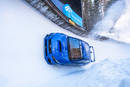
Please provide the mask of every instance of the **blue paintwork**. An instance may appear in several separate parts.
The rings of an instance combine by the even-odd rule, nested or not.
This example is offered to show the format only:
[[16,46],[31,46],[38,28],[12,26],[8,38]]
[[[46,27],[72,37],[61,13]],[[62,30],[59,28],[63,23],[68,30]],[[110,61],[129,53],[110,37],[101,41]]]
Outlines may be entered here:
[[63,9],[64,4],[59,0],[51,0],[58,9],[59,9],[62,13]]
[[64,4],[61,2],[59,1],[61,0],[51,0],[60,11],[74,22],[81,27],[83,27],[83,25],[82,18],[76,13],[72,10],[69,4]]
[[[46,46],[45,50],[46,48],[45,53],[45,60],[46,60],[48,64],[58,64],[71,65],[75,64],[76,65],[83,65],[94,61],[91,61],[91,57],[92,51],[91,53],[89,44],[81,40],[77,39],[80,41],[81,41],[82,49],[82,59],[78,60],[70,60],[68,50],[68,43],[67,45],[68,41],[68,37],[70,37],[66,35],[61,33],[50,33],[52,34],[48,35],[44,38],[45,45],[44,43],[45,48]],[[52,52],[50,54],[49,51],[49,41],[51,38],[51,48]],[[61,50],[60,52],[59,42],[61,42]],[[51,63],[47,60],[50,59],[51,61]],[[54,59],[55,57],[55,61]]]
[[73,11],[69,5],[70,4],[65,4],[63,8],[63,13],[74,22],[80,26],[83,27],[82,20],[82,18],[77,14]]

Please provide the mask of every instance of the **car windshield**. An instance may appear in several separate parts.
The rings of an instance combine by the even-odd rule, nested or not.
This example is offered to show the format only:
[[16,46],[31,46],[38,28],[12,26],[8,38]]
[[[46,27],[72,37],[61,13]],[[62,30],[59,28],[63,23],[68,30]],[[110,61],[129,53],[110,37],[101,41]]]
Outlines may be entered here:
[[68,44],[69,54],[69,58],[72,60],[77,60],[82,59],[82,50],[80,49],[82,49],[81,45],[81,41],[77,39],[70,37],[68,37]]
[[69,4],[72,9],[81,17],[82,17],[82,13],[81,4],[81,0],[60,0],[61,2],[65,4]]

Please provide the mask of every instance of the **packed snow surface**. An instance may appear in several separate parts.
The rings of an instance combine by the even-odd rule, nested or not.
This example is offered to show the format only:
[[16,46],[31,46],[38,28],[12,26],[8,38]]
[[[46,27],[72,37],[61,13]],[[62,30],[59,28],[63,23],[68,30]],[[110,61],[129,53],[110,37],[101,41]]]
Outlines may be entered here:
[[[91,40],[91,39],[82,38],[62,29],[56,25],[51,22],[40,14],[34,9],[32,7],[22,0],[0,0],[0,87],[54,87],[108,87],[129,87],[130,85],[130,44],[113,42],[114,41],[103,41],[103,42]],[[51,66],[46,63],[44,59],[44,50],[43,52],[44,47],[43,42],[44,44],[44,40],[45,35],[50,33],[52,32],[57,32],[64,33],[71,36],[76,37],[88,42],[90,45],[94,46],[95,51],[96,55],[96,62],[81,67],[63,66]],[[117,27],[119,28],[124,28],[128,26],[121,24],[120,24],[121,25]],[[127,16],[128,19],[120,19],[124,21],[125,22],[128,21],[130,16]],[[123,16],[126,17],[125,15]]]
[[116,0],[118,1],[110,6],[110,7],[106,13],[106,14],[103,19],[103,20],[98,22],[95,26],[94,31],[92,31],[92,33],[104,36],[111,38],[115,40],[117,40],[121,42],[130,43],[130,33],[129,35],[130,31],[130,7],[129,3],[130,5],[130,0]]

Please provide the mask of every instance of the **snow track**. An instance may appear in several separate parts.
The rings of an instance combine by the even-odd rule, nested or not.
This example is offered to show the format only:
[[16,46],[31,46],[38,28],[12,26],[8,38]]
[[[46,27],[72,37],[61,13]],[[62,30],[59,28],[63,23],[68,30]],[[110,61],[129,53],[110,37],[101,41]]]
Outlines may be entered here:
[[[130,46],[129,44],[117,43],[108,41],[104,41],[102,42],[84,38],[78,36],[61,28],[50,21],[40,14],[38,14],[36,10],[32,9],[28,4],[21,0],[1,0],[0,3],[0,20],[1,18],[0,25],[0,87],[53,87],[51,86],[60,87],[114,87],[129,87],[129,83],[130,75],[129,67],[130,63],[129,64],[130,56]],[[55,66],[51,66],[46,63],[44,59],[44,53],[43,51],[44,47],[43,42],[44,44],[43,38],[44,38],[46,34],[50,33],[52,32],[57,32],[64,33],[71,36],[76,37],[88,42],[89,44],[93,45],[95,50],[96,56],[96,62],[82,67]]]
[[130,23],[130,13],[129,9],[130,11],[130,6],[127,4],[130,4],[130,0],[119,0],[111,6],[107,12],[107,13],[103,19],[103,20],[98,22],[95,26],[95,28],[91,31],[92,33],[90,34],[98,35],[110,38],[113,40],[126,43],[130,43],[130,33],[129,35],[130,29],[129,27]]
[[[43,15],[47,18],[51,20],[52,22],[61,27],[64,29],[65,29],[72,32],[77,35],[84,37],[89,37],[93,39],[102,41],[105,40],[109,40],[121,43],[130,43],[129,34],[123,34],[129,32],[130,30],[129,31],[128,26],[126,30],[123,29],[119,26],[121,22],[119,21],[122,20],[123,20],[123,18],[126,18],[122,16],[125,15],[129,15],[129,12],[126,10],[130,8],[129,7],[126,3],[129,3],[128,0],[117,0],[117,2],[113,4],[109,8],[106,12],[104,17],[102,21],[97,22],[94,28],[90,30],[86,30],[78,28],[77,28],[73,26],[67,22],[62,18],[57,15],[54,10],[50,9],[52,8],[50,7],[46,4],[46,0],[26,0],[28,3]],[[129,20],[128,20],[125,25],[129,24]],[[127,11],[125,14],[124,11]],[[123,32],[125,33],[122,33]]]

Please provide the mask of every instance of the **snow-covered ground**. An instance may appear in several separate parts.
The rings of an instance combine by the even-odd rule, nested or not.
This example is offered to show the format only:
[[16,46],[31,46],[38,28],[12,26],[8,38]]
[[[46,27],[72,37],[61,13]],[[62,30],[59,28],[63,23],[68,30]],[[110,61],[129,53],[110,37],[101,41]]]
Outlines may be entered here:
[[129,3],[130,5],[130,0],[118,0],[117,2],[112,5],[106,13],[106,14],[102,21],[98,22],[95,26],[94,32],[93,30],[92,33],[95,32],[94,35],[96,32],[96,34],[104,36],[109,37],[115,40],[127,43],[130,43],[130,33],[129,35],[130,29],[130,7]]
[[[48,20],[31,7],[25,2],[22,0],[0,0],[0,87],[51,87],[55,86],[56,87],[129,87],[130,85],[130,44],[126,44],[107,41],[102,42],[96,41],[90,39],[82,38],[62,29]],[[64,33],[71,36],[79,38],[88,42],[92,45],[93,45],[95,50],[96,56],[96,62],[92,64],[89,64],[85,66],[82,67],[54,66],[47,65],[44,59],[44,53],[43,51],[44,47],[43,42],[44,44],[43,38],[44,38],[46,34],[50,33],[53,32],[59,32]],[[124,26],[119,25],[122,27]]]

